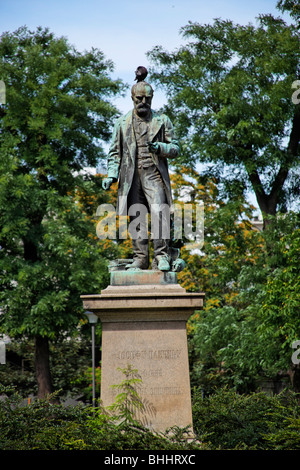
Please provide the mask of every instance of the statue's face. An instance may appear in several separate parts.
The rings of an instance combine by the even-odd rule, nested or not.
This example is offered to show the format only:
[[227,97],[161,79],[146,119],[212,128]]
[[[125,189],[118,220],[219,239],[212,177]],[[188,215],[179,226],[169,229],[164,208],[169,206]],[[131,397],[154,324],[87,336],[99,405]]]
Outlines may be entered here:
[[136,86],[134,91],[132,95],[132,99],[134,104],[134,108],[136,112],[139,116],[144,117],[148,114],[151,108],[153,93],[152,89],[146,84],[141,82],[136,85]]

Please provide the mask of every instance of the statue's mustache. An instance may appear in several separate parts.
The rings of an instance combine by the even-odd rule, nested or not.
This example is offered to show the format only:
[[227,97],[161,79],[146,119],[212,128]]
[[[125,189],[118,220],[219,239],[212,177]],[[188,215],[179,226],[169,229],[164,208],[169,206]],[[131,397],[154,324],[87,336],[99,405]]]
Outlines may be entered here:
[[149,108],[150,108],[150,105],[146,103],[142,103],[137,106],[138,110],[140,108],[146,108],[144,107]]

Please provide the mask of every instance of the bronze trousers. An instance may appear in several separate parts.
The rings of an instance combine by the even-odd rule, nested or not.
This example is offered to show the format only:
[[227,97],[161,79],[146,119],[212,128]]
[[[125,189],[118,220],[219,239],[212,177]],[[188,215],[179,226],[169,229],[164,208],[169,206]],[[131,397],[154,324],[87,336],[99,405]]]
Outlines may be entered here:
[[166,191],[164,183],[160,173],[155,164],[145,164],[141,161],[137,161],[134,177],[127,201],[129,218],[130,222],[129,227],[129,231],[132,238],[132,243],[134,255],[134,261],[137,262],[142,269],[147,269],[149,265],[149,247],[148,224],[148,214],[151,213],[151,237],[153,241],[153,255],[152,268],[155,269],[158,263],[159,257],[164,256],[169,260],[170,224],[170,209],[167,202]]

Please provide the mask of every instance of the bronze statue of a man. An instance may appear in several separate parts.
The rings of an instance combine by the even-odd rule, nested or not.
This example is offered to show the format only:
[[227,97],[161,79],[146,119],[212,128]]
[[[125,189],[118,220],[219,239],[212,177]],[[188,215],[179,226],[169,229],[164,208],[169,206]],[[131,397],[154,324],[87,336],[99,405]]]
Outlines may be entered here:
[[[136,74],[137,83],[132,88],[131,93],[134,109],[117,120],[114,129],[111,144],[108,155],[108,172],[107,177],[103,179],[102,185],[105,190],[109,189],[112,183],[118,180],[118,196],[117,211],[119,215],[130,215],[130,208],[137,204],[146,206],[148,211],[160,218],[160,224],[170,224],[166,214],[154,214],[158,209],[167,205],[171,208],[172,204],[172,198],[167,158],[176,158],[179,153],[179,146],[174,134],[173,126],[167,115],[155,113],[151,108],[153,93],[152,87],[143,80],[144,75],[137,74],[139,67]],[[149,263],[149,240],[140,226],[140,236],[132,237],[133,251],[133,263],[126,266],[126,269],[148,269]],[[167,271],[171,270],[170,239],[160,236],[153,239],[153,256],[152,269],[158,269],[162,271]],[[135,217],[131,216],[131,222]]]

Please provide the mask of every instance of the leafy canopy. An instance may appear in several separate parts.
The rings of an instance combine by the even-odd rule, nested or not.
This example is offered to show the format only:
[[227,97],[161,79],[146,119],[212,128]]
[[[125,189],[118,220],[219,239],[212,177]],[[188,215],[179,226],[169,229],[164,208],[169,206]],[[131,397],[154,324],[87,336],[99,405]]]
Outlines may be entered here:
[[2,329],[12,335],[38,335],[51,338],[71,329],[77,324],[81,310],[80,293],[96,289],[106,283],[105,258],[110,256],[96,240],[94,222],[90,214],[89,205],[80,195],[85,194],[85,199],[92,197],[95,209],[106,197],[101,190],[101,179],[85,175],[80,171],[87,167],[95,167],[103,155],[102,143],[109,138],[114,117],[119,113],[111,103],[113,97],[124,89],[120,81],[114,81],[109,77],[113,67],[100,50],[93,49],[89,52],[80,53],[63,38],[57,38],[47,29],[38,28],[34,33],[23,27],[13,33],[5,32],[0,39],[0,75],[6,85],[6,103],[0,107],[0,303],[4,313],[1,317]]
[[153,63],[152,76],[156,83],[166,89],[169,99],[166,109],[174,121],[179,135],[183,142],[181,163],[192,166],[201,162],[204,173],[216,178],[226,194],[239,193],[252,189],[255,193],[262,212],[274,215],[278,207],[285,208],[296,198],[299,186],[298,173],[300,126],[300,107],[292,102],[292,85],[299,77],[299,32],[296,26],[288,25],[280,18],[274,18],[270,15],[261,15],[258,20],[258,25],[238,25],[229,20],[216,19],[213,24],[190,23],[181,29],[182,36],[189,41],[171,54],[158,46],[152,49],[148,54]]

